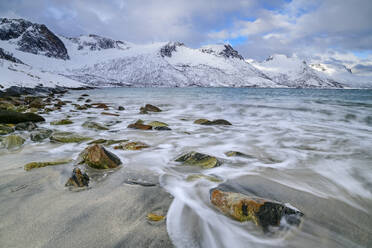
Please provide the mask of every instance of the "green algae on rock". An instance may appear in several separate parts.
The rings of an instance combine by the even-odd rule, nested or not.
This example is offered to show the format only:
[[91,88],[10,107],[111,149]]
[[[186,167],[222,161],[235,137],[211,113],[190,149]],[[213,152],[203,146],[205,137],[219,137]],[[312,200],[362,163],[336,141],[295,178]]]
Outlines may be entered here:
[[222,182],[222,180],[214,176],[212,176],[201,174],[194,174],[187,176],[186,181],[191,182],[201,179],[203,179],[213,182]]
[[78,135],[78,134],[70,132],[55,132],[50,136],[50,140],[54,142],[65,143],[78,143],[86,141],[91,140],[91,138]]
[[24,168],[27,172],[28,171],[35,168],[42,168],[42,167],[58,165],[70,163],[72,160],[70,159],[68,160],[51,161],[49,162],[32,162],[25,165]]
[[15,125],[15,129],[18,130],[27,131],[31,131],[37,128],[37,125],[35,123],[31,122],[21,122],[23,123],[19,123]]
[[146,104],[145,106],[140,108],[140,114],[148,114],[148,112],[159,112],[163,111],[159,108],[155,106],[150,104]]
[[93,168],[98,169],[107,169],[114,168],[118,167],[121,163],[121,160],[114,154],[108,151],[102,146],[98,144],[94,144],[86,148],[79,156],[79,164],[84,163]]
[[286,206],[283,204],[278,202],[256,197],[252,197],[239,193],[231,192],[227,192],[217,189],[211,189],[210,196],[211,203],[217,207],[220,211],[231,218],[241,222],[250,221],[254,222],[257,225],[262,227],[265,232],[269,231],[269,226],[279,226],[283,217],[285,219],[287,224],[298,226],[300,225],[304,214],[297,210]]
[[69,119],[61,119],[63,120],[55,121],[54,121],[49,124],[54,125],[68,125],[73,123],[74,122]]
[[205,169],[212,168],[216,167],[222,164],[218,159],[214,157],[209,155],[200,153],[193,151],[188,153],[187,153],[179,157],[174,161],[178,162],[182,162],[186,165],[197,166],[201,167]]
[[87,121],[83,123],[82,126],[86,128],[98,130],[109,130],[109,128],[103,125],[96,122],[91,121]]
[[84,172],[83,172],[78,168],[74,168],[72,174],[72,175],[68,180],[65,185],[67,187],[77,187],[75,188],[87,187],[89,184],[89,176]]
[[225,155],[229,157],[239,157],[250,158],[254,158],[253,156],[246,154],[243,153],[238,151],[227,151],[229,152],[225,152]]
[[168,126],[168,124],[163,122],[155,121],[153,121],[147,124],[148,125],[149,125],[153,127],[153,128],[158,127],[164,127]]

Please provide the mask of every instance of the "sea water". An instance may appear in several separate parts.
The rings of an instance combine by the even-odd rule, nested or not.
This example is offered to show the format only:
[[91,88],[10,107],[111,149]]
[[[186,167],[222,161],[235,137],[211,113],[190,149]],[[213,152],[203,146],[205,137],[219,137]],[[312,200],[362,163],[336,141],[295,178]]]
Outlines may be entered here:
[[[57,127],[62,131],[72,131],[95,138],[122,139],[145,142],[151,147],[137,152],[111,150],[120,157],[124,165],[120,170],[125,170],[125,166],[143,167],[159,175],[161,186],[174,197],[167,214],[167,231],[174,245],[180,247],[372,247],[372,90],[280,89],[227,88],[108,88],[85,91],[71,91],[61,99],[75,102],[81,94],[87,93],[92,102],[102,102],[112,106],[110,111],[120,116],[103,116],[100,109],[89,109],[85,111],[71,112],[73,106],[66,106],[62,110],[45,116],[47,122],[39,126],[53,128],[48,122],[68,117],[74,121],[73,125]],[[240,223],[224,215],[210,203],[209,191],[222,183],[244,194],[277,201],[289,204],[305,214],[300,228],[293,228],[277,235],[267,235],[252,222]],[[0,153],[1,170],[10,170],[27,162],[43,159],[75,157],[85,148],[87,144],[53,144],[48,141],[36,144],[28,140],[21,151]],[[223,162],[221,166],[207,170],[181,166],[174,161],[178,156],[191,151],[196,151],[217,157]],[[128,125],[139,119],[149,122],[154,120],[168,123],[172,131],[146,131],[127,129]],[[194,124],[195,119],[227,119],[232,126],[206,126]],[[81,124],[88,120],[110,125],[110,130],[97,132],[83,128]],[[158,106],[163,112],[140,115],[138,109],[148,103]],[[201,174],[216,177],[220,182],[214,182],[204,179],[189,181],[187,176]],[[249,158],[225,156],[226,151],[237,151],[248,154]],[[105,187],[114,178],[108,175],[104,184],[95,187]],[[62,169],[61,187],[69,172]],[[116,111],[118,106],[125,106],[125,111]]]

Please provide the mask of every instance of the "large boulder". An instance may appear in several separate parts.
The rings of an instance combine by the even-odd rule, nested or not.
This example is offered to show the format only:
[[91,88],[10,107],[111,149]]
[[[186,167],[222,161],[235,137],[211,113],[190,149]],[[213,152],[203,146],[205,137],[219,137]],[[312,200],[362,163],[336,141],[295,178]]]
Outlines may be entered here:
[[89,184],[89,176],[84,172],[83,172],[78,168],[74,168],[72,174],[72,175],[68,180],[65,185],[67,187],[78,187],[76,188],[83,187],[87,187]]
[[181,162],[186,165],[197,166],[198,166],[204,169],[213,168],[218,166],[222,164],[218,159],[212,156],[205,154],[193,151],[182,155],[175,160],[177,162]]
[[88,147],[80,154],[79,159],[79,163],[84,163],[93,168],[98,169],[106,169],[115,168],[119,166],[121,164],[121,160],[114,154],[108,151],[102,146],[98,144],[95,144]]
[[0,123],[11,124],[16,124],[24,122],[42,122],[46,120],[41,116],[34,113],[19,113],[15,111],[5,110],[0,110]]
[[282,203],[261,198],[251,197],[240,193],[228,192],[217,189],[211,189],[210,196],[211,203],[219,209],[223,213],[231,218],[241,222],[250,221],[263,228],[264,232],[268,231],[270,226],[280,226],[283,217],[287,224],[292,225],[299,226],[302,220],[303,213],[293,208],[287,206]]

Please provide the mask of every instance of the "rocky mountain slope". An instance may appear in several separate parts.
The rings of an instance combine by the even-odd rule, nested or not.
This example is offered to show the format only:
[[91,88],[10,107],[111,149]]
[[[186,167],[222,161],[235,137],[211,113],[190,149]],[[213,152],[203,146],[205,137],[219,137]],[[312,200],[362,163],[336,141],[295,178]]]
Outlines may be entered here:
[[25,20],[0,18],[0,69],[3,73],[0,84],[5,88],[14,85],[26,85],[32,87],[36,85],[64,85],[71,87],[91,86],[170,87],[202,86],[209,87],[292,87],[341,88],[350,85],[346,82],[334,79],[316,66],[310,66],[305,62],[293,58],[289,59],[280,55],[276,55],[261,63],[254,61],[247,61],[235,50],[230,45],[224,44],[203,46],[199,49],[190,48],[179,42],[157,43],[145,45],[137,45],[127,42],[114,40],[96,35],[87,35],[71,38],[56,35],[44,25],[32,23]]

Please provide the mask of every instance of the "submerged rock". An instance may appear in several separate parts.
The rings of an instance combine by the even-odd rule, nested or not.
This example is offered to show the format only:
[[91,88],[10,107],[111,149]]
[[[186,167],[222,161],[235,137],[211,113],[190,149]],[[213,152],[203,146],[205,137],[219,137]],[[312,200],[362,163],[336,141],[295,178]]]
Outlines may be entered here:
[[10,149],[15,149],[19,148],[24,144],[25,140],[25,139],[18,135],[10,135],[3,138],[2,137],[1,145],[3,148]]
[[70,163],[72,160],[70,159],[68,160],[53,161],[49,162],[32,162],[25,165],[24,168],[27,172],[28,171],[35,168],[42,168],[42,167],[58,165]]
[[155,106],[150,104],[146,104],[145,106],[140,108],[140,113],[143,114],[148,114],[148,112],[159,112],[163,111],[159,108]]
[[91,104],[96,108],[99,108],[108,109],[108,106],[104,103],[95,103]]
[[110,129],[106,127],[101,124],[100,124],[96,122],[90,121],[86,121],[86,122],[82,124],[82,126],[90,129],[101,130],[108,130]]
[[31,122],[24,122],[17,124],[15,127],[16,130],[18,130],[31,131],[37,128],[37,125],[35,123]]
[[205,175],[203,174],[191,174],[193,175],[189,175],[186,179],[186,181],[190,182],[195,181],[200,179],[204,179],[212,182],[222,182],[222,180],[214,176]]
[[154,130],[163,131],[167,131],[172,130],[172,129],[166,126],[158,126],[154,128]]
[[0,123],[11,124],[17,124],[23,122],[42,122],[46,120],[41,116],[33,113],[19,113],[15,111],[5,110],[0,110]]
[[118,167],[121,163],[121,160],[114,154],[108,151],[102,146],[98,144],[97,144],[87,147],[79,156],[79,163],[84,163],[93,168],[98,169],[107,169],[114,168]]
[[66,143],[78,143],[86,141],[91,140],[91,138],[78,135],[78,134],[70,132],[55,132],[50,136],[50,140],[55,142]]
[[63,120],[55,121],[54,121],[49,124],[54,125],[65,125],[74,124],[72,123],[74,122],[69,119],[61,119]]
[[295,209],[288,207],[281,203],[260,198],[252,197],[239,193],[222,191],[218,189],[212,189],[210,195],[211,203],[217,207],[224,214],[240,222],[248,221],[252,221],[257,225],[262,227],[265,232],[268,231],[270,226],[279,226],[283,217],[285,219],[287,224],[298,226],[300,225],[303,213]]
[[195,124],[206,125],[232,125],[231,123],[226,120],[222,119],[218,119],[211,121],[210,121],[206,119],[199,119],[194,121]]
[[153,127],[153,128],[158,127],[166,127],[169,125],[166,123],[157,121],[153,121],[147,124]]
[[145,125],[143,121],[142,120],[138,120],[133,124],[128,125],[128,128],[136,129],[145,130],[152,130],[152,126],[148,125]]
[[253,156],[239,152],[240,151],[227,151],[229,152],[225,152],[225,155],[229,157],[239,157],[250,158],[254,158]]
[[31,141],[39,142],[45,139],[50,137],[53,132],[52,130],[48,129],[38,129],[34,131],[30,134]]
[[110,140],[102,139],[99,139],[92,141],[87,144],[99,144],[110,145],[117,144],[129,141],[127,139],[117,140]]
[[113,116],[119,116],[121,115],[113,113],[105,112],[101,112],[102,115]]
[[212,168],[216,167],[222,164],[218,159],[214,157],[209,155],[196,152],[192,151],[192,152],[187,153],[179,157],[174,161],[179,162],[183,162],[183,164],[188,165],[197,166],[201,167],[205,169]]
[[14,128],[7,125],[4,125],[0,124],[0,135],[4,135],[14,132]]
[[147,148],[150,146],[142,142],[130,142],[125,144],[121,144],[119,145],[114,147],[114,149],[118,149],[131,150],[140,150],[146,148]]
[[80,172],[82,171],[78,168],[74,168],[72,174],[72,175],[68,180],[65,185],[67,187],[87,187],[89,184],[89,176],[84,172]]
[[126,109],[122,106],[119,106],[118,109],[120,111],[122,111]]

